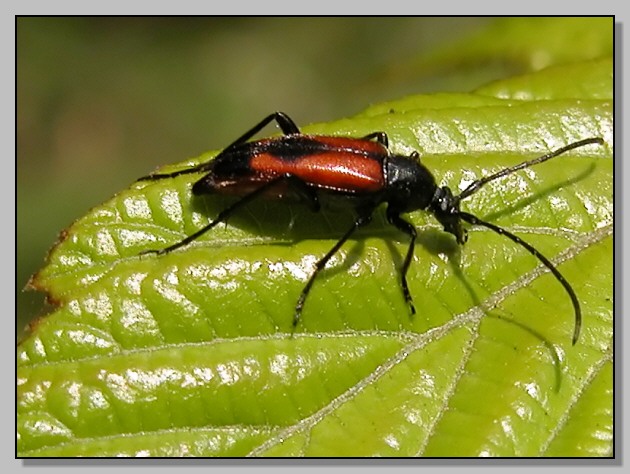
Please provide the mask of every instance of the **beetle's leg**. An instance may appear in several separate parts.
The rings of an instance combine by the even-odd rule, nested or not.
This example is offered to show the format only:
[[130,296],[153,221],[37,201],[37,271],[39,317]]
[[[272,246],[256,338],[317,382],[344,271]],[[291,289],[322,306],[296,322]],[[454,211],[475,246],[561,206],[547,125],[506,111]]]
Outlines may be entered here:
[[361,138],[365,140],[370,140],[374,139],[385,147],[388,148],[388,135],[384,132],[373,132]]
[[173,178],[181,175],[195,173],[201,173],[205,172],[209,170],[211,161],[207,161],[198,165],[188,168],[170,173],[156,173],[138,178],[137,181],[152,181],[159,180],[167,178]]
[[250,202],[267,191],[274,186],[281,182],[290,178],[287,176],[281,176],[266,183],[252,192],[246,195],[219,213],[213,221],[199,230],[177,243],[160,250],[149,250],[140,253],[143,254],[154,253],[158,255],[163,255],[186,245],[195,240],[203,234],[210,230],[218,224],[225,221],[237,210]]
[[315,266],[315,270],[311,275],[307,283],[301,293],[295,308],[293,323],[293,327],[295,328],[299,322],[304,304],[310,290],[316,278],[321,271],[332,257],[341,247],[357,229],[368,224],[372,218],[372,208],[369,213],[363,213],[359,215],[353,224],[329,251],[326,255],[317,262]]
[[[300,130],[289,116],[282,112],[276,112],[269,115],[256,125],[224,149],[221,153],[224,153],[232,148],[237,146],[249,140],[271,122],[275,120],[285,135],[294,134],[299,134]],[[171,173],[157,174],[150,175],[139,178],[138,181],[150,181],[176,177],[185,174],[204,172],[209,170],[213,160],[210,161],[202,163],[193,167]]]
[[275,120],[282,131],[285,135],[295,134],[299,134],[300,130],[289,116],[282,112],[274,112],[266,117],[260,122],[224,149],[228,150],[247,141],[257,134],[266,126],[270,123]]
[[401,283],[404,296],[406,301],[409,305],[412,316],[415,313],[415,309],[410,292],[408,288],[406,276],[412,259],[417,235],[417,231],[413,225],[401,218],[397,212],[388,207],[387,212],[387,216],[388,222],[404,233],[410,236],[410,241],[407,253],[401,268]]

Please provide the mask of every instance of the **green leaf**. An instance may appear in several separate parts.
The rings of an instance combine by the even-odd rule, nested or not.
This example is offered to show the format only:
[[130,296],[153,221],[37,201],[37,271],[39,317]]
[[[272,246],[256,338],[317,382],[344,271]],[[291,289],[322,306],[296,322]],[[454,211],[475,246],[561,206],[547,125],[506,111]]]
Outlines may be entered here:
[[[428,213],[417,211],[407,216],[420,231],[408,279],[418,314],[410,317],[399,286],[399,270],[408,240],[389,226],[381,213],[334,257],[313,287],[297,329],[292,333],[293,307],[316,261],[327,252],[351,223],[352,213],[312,213],[301,206],[259,201],[185,248],[160,257],[138,254],[175,243],[210,221],[230,200],[216,197],[192,198],[190,188],[197,176],[187,175],[159,182],[136,182],[68,228],[30,285],[45,292],[58,308],[35,324],[18,349],[18,455],[23,456],[245,456],[610,456],[612,452],[612,151],[613,131],[610,60],[567,68],[580,86],[568,91],[561,68],[487,85],[478,93],[417,96],[374,106],[354,118],[305,127],[304,132],[361,136],[379,129],[387,132],[394,152],[408,154],[415,149],[440,183],[459,191],[473,180],[582,138],[602,136],[607,145],[585,147],[489,184],[461,205],[465,210],[518,234],[552,260],[572,285],[583,307],[583,330],[577,345],[570,345],[574,322],[570,300],[556,279],[528,252],[500,235],[478,228],[469,229],[469,242],[460,249]],[[164,169],[170,171],[212,158],[213,152]]]
[[496,20],[473,35],[464,37],[453,44],[435,50],[431,54],[419,59],[416,65],[417,69],[425,69],[453,67],[464,64],[471,65],[492,62],[503,62],[518,63],[530,71],[537,71],[553,65],[563,65],[586,60],[612,56],[613,46],[614,17],[560,17],[502,18]]
[[532,100],[579,99],[583,98],[609,100],[613,100],[613,65],[612,58],[607,57],[602,59],[574,63],[567,65],[551,67],[538,73],[522,75],[490,84],[477,90],[477,93],[505,99]]

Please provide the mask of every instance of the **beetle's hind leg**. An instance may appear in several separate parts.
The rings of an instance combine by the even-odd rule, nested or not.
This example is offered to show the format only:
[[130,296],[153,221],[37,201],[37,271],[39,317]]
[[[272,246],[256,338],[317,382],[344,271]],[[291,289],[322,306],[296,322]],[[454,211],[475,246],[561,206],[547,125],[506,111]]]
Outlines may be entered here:
[[196,173],[201,173],[206,172],[209,170],[211,162],[205,162],[200,164],[193,167],[180,170],[170,173],[156,173],[139,178],[137,181],[155,181],[168,178],[173,178],[182,175]]
[[[260,122],[224,149],[220,154],[222,154],[241,144],[246,142],[258,133],[266,126],[274,120],[285,135],[294,134],[299,134],[300,130],[290,117],[286,114],[282,112],[274,112],[266,117]],[[158,173],[145,176],[138,179],[137,181],[152,181],[175,177],[186,174],[199,173],[210,171],[211,160],[189,168],[170,173]]]
[[289,116],[282,112],[274,112],[266,117],[260,122],[245,133],[224,149],[224,152],[245,142],[252,138],[266,126],[273,121],[277,121],[276,122],[284,134],[284,135],[297,134],[301,133],[298,127]]
[[388,148],[388,135],[384,132],[378,131],[380,132],[374,132],[362,137],[362,139],[367,140],[374,140],[382,145],[386,148]]

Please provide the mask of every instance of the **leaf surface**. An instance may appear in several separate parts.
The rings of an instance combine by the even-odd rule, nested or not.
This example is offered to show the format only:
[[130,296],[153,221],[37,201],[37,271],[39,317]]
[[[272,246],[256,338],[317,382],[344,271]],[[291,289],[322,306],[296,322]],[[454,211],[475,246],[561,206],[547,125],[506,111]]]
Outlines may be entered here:
[[[353,118],[303,128],[308,133],[362,136],[379,129],[388,133],[392,150],[405,155],[416,149],[439,183],[461,192],[471,181],[582,138],[602,136],[607,145],[585,147],[489,184],[462,204],[463,209],[521,236],[550,258],[573,286],[583,309],[583,332],[577,345],[570,345],[574,322],[570,300],[554,277],[528,252],[501,236],[483,229],[470,228],[468,243],[460,249],[429,214],[419,211],[406,216],[420,231],[408,280],[418,313],[411,318],[399,287],[399,270],[408,240],[386,224],[382,211],[333,258],[314,285],[295,333],[291,325],[294,305],[317,260],[327,252],[352,222],[352,213],[312,213],[300,205],[258,201],[185,248],[160,257],[138,254],[175,243],[209,222],[230,200],[216,197],[192,198],[189,188],[198,176],[186,175],[159,182],[136,182],[68,228],[30,285],[47,293],[58,309],[35,323],[18,350],[18,455],[23,456],[245,456],[606,456],[611,454],[612,412],[612,146],[613,138],[611,61],[568,66],[581,86],[567,93],[561,69],[497,82],[475,93],[414,96],[372,107]],[[213,158],[210,154],[163,169],[164,173]]]

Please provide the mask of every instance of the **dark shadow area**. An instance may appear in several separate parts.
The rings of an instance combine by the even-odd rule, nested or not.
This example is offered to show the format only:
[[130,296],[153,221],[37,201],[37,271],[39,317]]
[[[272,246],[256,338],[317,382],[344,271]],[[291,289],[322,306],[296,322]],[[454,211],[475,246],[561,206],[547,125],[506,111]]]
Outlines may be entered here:
[[[227,221],[231,225],[253,234],[266,237],[278,237],[281,241],[285,241],[289,244],[308,239],[316,239],[340,237],[351,225],[355,219],[355,212],[351,209],[342,211],[324,209],[315,213],[302,203],[296,201],[278,200],[262,197],[237,210]],[[210,196],[193,196],[190,202],[191,210],[208,216],[209,222],[228,206],[235,202],[240,198],[217,195]],[[372,224],[357,232],[357,236],[371,228]]]
[[499,315],[495,315],[491,313],[487,313],[487,315],[503,322],[514,325],[536,338],[542,343],[549,352],[554,362],[554,369],[556,381],[554,387],[555,393],[559,392],[562,379],[562,374],[561,359],[556,346],[539,332],[524,324],[512,319],[508,319]]

